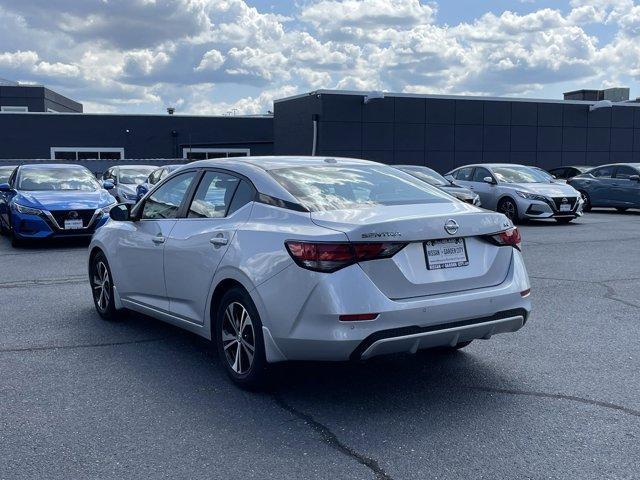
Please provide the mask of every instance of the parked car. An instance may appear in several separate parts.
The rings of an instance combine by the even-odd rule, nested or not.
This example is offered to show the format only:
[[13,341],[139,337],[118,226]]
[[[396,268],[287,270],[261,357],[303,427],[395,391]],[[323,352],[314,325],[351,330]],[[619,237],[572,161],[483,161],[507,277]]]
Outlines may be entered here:
[[477,206],[481,206],[481,201],[479,196],[469,189],[462,187],[447,179],[432,169],[424,166],[408,165],[394,165],[395,167],[448,193],[458,199]]
[[115,187],[111,191],[111,193],[119,203],[135,204],[138,199],[137,186],[145,182],[149,176],[157,167],[145,165],[123,165],[109,168],[103,175],[103,180],[111,181]]
[[246,157],[193,162],[158,184],[131,210],[120,204],[111,211],[112,220],[95,233],[90,246],[89,275],[96,311],[107,320],[119,318],[121,308],[142,312],[214,340],[224,366],[232,380],[247,388],[262,384],[269,364],[290,360],[331,360],[366,359],[383,354],[441,346],[460,348],[475,340],[520,329],[528,318],[530,285],[520,250],[520,233],[504,215],[483,210],[452,198],[440,190],[390,166],[362,160],[309,157]]
[[165,178],[171,173],[183,165],[184,164],[175,164],[173,165],[167,165],[153,170],[146,180],[146,181],[142,183],[137,185],[136,189],[137,197],[137,202],[157,183]]
[[527,219],[537,219],[554,218],[560,223],[567,223],[582,215],[583,202],[579,193],[572,187],[563,183],[551,182],[547,176],[528,166],[513,164],[479,164],[461,167],[454,170],[448,174],[455,182],[471,189],[480,196],[483,207],[503,213],[515,223]]
[[555,176],[551,174],[547,171],[539,167],[535,166],[529,166],[529,168],[533,169],[533,170],[541,175],[550,183],[567,183],[564,180],[556,178]]
[[17,167],[18,166],[0,166],[0,184],[4,183],[8,183],[8,181],[10,177],[13,172]]
[[629,208],[640,208],[640,163],[617,163],[598,167],[576,176],[567,182],[579,191],[584,201],[584,208],[587,212],[593,207],[613,207],[621,211],[625,211]]
[[564,167],[559,167],[548,170],[548,172],[556,178],[564,180],[568,180],[576,176],[586,172],[594,168],[593,166],[562,166]]
[[91,236],[95,230],[107,221],[110,208],[116,203],[105,188],[113,188],[112,184],[101,185],[87,168],[78,165],[62,164],[19,165],[12,173],[8,182],[0,184],[0,229],[11,236],[14,245],[21,244],[24,240],[63,237]]

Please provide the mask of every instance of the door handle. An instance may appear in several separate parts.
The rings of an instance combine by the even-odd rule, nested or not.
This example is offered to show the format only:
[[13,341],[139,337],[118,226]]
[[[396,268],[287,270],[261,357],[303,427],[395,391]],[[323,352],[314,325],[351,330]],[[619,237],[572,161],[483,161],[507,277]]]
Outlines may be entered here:
[[156,244],[161,244],[165,243],[165,239],[166,240],[164,236],[159,235],[154,237],[153,236],[152,241]]
[[210,239],[210,243],[215,246],[221,246],[226,245],[228,244],[228,240],[226,237],[222,236],[217,236],[219,237],[214,237]]

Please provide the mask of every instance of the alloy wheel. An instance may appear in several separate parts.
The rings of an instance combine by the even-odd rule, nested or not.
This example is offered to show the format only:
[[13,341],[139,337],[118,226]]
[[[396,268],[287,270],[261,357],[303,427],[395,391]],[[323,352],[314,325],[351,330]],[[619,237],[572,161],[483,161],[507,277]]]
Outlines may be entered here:
[[236,374],[241,375],[245,374],[252,368],[255,351],[255,346],[256,342],[254,328],[250,315],[243,305],[237,302],[232,302],[227,307],[224,314],[222,325],[222,343],[226,360],[231,368]]
[[94,299],[98,308],[103,312],[107,310],[109,303],[111,294],[109,273],[106,265],[103,261],[99,261],[96,265],[93,277],[92,278]]
[[512,201],[507,200],[502,202],[499,209],[501,213],[505,214],[509,219],[513,221],[515,219],[516,213],[516,208]]

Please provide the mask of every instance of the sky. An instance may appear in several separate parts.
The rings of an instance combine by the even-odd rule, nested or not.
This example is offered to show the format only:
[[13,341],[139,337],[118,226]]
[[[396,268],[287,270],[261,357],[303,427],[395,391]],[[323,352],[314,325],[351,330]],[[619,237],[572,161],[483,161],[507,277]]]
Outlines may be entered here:
[[107,0],[1,0],[0,7],[0,78],[44,85],[83,103],[86,112],[161,113],[170,105],[182,114],[261,114],[273,109],[273,99],[321,89],[335,89],[416,93],[559,98],[570,89],[630,86],[632,97],[640,96],[638,85],[640,74],[640,4],[632,0],[439,0]]

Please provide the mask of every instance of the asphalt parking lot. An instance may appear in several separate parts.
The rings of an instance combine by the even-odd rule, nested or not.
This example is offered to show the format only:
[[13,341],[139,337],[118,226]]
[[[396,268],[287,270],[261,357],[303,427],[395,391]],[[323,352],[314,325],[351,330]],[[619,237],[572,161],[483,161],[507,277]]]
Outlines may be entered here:
[[362,364],[297,364],[279,368],[273,392],[250,394],[231,385],[208,342],[149,318],[134,314],[122,323],[104,323],[94,311],[86,274],[87,244],[53,245],[13,249],[5,236],[0,241],[0,479],[54,478],[77,479],[185,478],[478,479],[549,478],[638,479],[640,473],[640,213],[602,212],[589,214],[569,226],[546,223],[523,225],[524,254],[532,281],[534,312],[523,331],[474,343],[462,352],[433,351],[378,359]]

